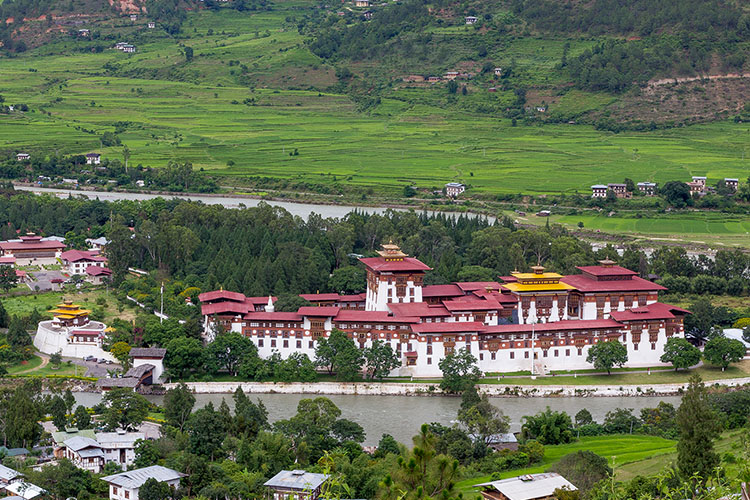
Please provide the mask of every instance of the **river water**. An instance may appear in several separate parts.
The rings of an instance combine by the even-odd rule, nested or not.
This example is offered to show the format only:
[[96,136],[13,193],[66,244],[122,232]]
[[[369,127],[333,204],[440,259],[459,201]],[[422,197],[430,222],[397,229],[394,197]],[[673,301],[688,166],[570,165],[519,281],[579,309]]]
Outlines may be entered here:
[[[388,209],[383,207],[336,205],[332,205],[265,200],[235,196],[188,194],[160,195],[145,193],[112,192],[100,191],[91,191],[23,186],[15,186],[15,190],[32,192],[36,194],[51,194],[63,198],[81,196],[91,199],[98,199],[102,201],[111,201],[128,200],[135,201],[155,199],[159,197],[168,199],[175,198],[201,202],[208,205],[218,204],[227,208],[254,207],[263,201],[269,205],[283,208],[293,215],[306,219],[313,213],[319,214],[324,218],[341,218],[355,210],[366,213],[375,214],[382,214]],[[487,217],[490,223],[494,223],[495,217]],[[464,213],[468,216],[477,216],[477,214]],[[427,211],[430,215],[436,212]],[[405,209],[395,209],[394,210],[405,211]]]
[[[331,395],[326,396],[342,410],[342,417],[350,419],[362,425],[366,433],[365,445],[376,445],[383,433],[388,433],[402,443],[411,444],[411,438],[417,434],[422,423],[437,422],[448,426],[454,421],[460,404],[460,397],[433,396],[429,397]],[[676,396],[660,397],[596,397],[586,398],[562,397],[490,398],[491,402],[502,410],[510,419],[512,432],[520,431],[522,417],[542,411],[548,406],[554,410],[567,412],[572,417],[582,408],[588,409],[596,421],[602,422],[607,412],[617,408],[633,408],[637,416],[642,408],[655,407],[661,400],[679,406],[680,398]],[[302,399],[318,397],[314,395],[290,394],[256,394],[248,397],[261,400],[267,408],[271,422],[295,415],[297,403]],[[218,408],[223,397],[232,409],[234,404],[229,394],[196,394],[196,409],[211,402]],[[90,407],[102,400],[99,393],[75,393],[77,403]],[[149,396],[148,399],[158,404],[162,404],[163,396]]]

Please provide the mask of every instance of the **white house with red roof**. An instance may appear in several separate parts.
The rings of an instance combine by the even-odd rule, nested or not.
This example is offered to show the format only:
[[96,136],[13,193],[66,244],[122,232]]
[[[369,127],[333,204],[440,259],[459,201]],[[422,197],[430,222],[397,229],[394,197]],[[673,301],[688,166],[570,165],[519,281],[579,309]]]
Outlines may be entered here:
[[60,257],[63,269],[63,271],[73,275],[86,275],[87,269],[91,266],[96,266],[104,269],[107,259],[96,250],[88,251],[77,250],[73,249],[61,253]]
[[213,322],[249,337],[255,344],[263,358],[278,352],[284,359],[293,353],[302,353],[314,360],[316,341],[329,336],[334,328],[345,331],[360,348],[370,347],[375,340],[385,342],[399,355],[402,365],[392,375],[440,376],[439,361],[459,349],[469,350],[477,359],[479,368],[484,372],[575,370],[592,368],[586,360],[590,347],[604,341],[618,340],[628,348],[628,367],[661,365],[660,356],[669,337],[683,336],[683,318],[689,311],[658,302],[658,292],[665,288],[640,277],[636,273],[605,259],[595,266],[580,266],[578,274],[564,276],[534,265],[531,272],[502,277],[496,282],[462,282],[443,285],[422,286],[426,265],[405,255],[396,245],[388,244],[378,257],[361,259],[367,270],[367,290],[363,296],[351,295],[351,302],[334,293],[302,294],[315,306],[301,307],[295,312],[274,312],[272,297],[254,297],[223,290],[200,294],[200,300],[210,342]]

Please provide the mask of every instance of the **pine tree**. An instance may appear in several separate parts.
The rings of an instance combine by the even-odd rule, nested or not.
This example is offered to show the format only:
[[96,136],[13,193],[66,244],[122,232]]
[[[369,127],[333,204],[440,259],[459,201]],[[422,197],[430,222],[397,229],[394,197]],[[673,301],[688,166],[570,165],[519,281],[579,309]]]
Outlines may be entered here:
[[719,458],[714,449],[714,441],[719,435],[718,417],[715,413],[710,404],[706,390],[700,376],[694,375],[690,380],[689,386],[682,399],[681,404],[677,412],[676,419],[679,430],[679,440],[677,446],[679,471],[687,478],[698,476],[701,482],[705,482],[719,463]]
[[7,312],[4,307],[1,301],[0,303],[0,328],[7,328],[9,319]]

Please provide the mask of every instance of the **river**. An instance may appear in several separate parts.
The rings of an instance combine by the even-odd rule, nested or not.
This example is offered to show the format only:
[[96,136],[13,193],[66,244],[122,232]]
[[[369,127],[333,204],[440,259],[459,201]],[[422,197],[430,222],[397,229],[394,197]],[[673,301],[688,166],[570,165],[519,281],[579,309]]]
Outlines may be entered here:
[[[389,208],[366,206],[332,205],[265,200],[238,196],[222,195],[180,194],[161,195],[144,193],[93,191],[36,187],[30,186],[15,186],[15,190],[32,192],[36,194],[50,194],[65,198],[69,196],[83,196],[90,199],[98,199],[102,201],[115,201],[124,200],[137,201],[164,198],[168,199],[175,198],[201,202],[208,205],[221,205],[227,208],[254,207],[263,202],[269,205],[283,208],[293,215],[306,219],[313,213],[319,214],[324,218],[342,218],[354,210],[372,214],[382,214]],[[494,223],[495,217],[487,217],[490,223]],[[479,215],[471,213],[466,213],[463,215],[474,216]],[[406,209],[393,209],[401,211],[406,211]],[[437,212],[428,211],[429,215]]]
[[[327,397],[341,409],[342,417],[350,419],[362,425],[366,433],[365,445],[376,445],[383,433],[388,433],[401,443],[410,444],[413,436],[417,434],[422,423],[437,422],[448,426],[455,419],[460,403],[459,397],[434,396],[415,397],[403,396],[375,396],[331,395]],[[582,408],[588,409],[595,420],[602,422],[607,412],[617,408],[632,408],[638,416],[641,408],[655,407],[661,400],[679,406],[680,396],[653,397],[639,396],[635,397],[595,397],[591,398],[573,397],[493,398],[489,400],[511,418],[511,432],[520,431],[522,417],[542,411],[548,406],[554,410],[567,412],[572,417]],[[259,399],[266,405],[271,422],[292,416],[296,411],[297,403],[304,398],[314,398],[314,395],[291,394],[259,394],[249,396],[254,400]],[[218,408],[223,397],[230,407],[234,406],[230,394],[196,394],[196,409],[211,402]],[[77,403],[90,407],[102,400],[99,393],[75,393]],[[162,404],[163,396],[148,396],[149,401]]]

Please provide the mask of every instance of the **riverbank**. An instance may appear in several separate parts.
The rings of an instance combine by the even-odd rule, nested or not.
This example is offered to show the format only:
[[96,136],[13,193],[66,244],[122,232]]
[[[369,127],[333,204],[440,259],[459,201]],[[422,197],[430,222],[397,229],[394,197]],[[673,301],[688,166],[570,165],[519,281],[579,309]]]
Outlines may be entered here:
[[[189,382],[185,384],[196,394],[231,394],[239,387],[247,394],[296,394],[329,395],[386,396],[450,396],[439,389],[439,384],[421,383],[345,383],[329,382],[307,383],[291,382],[287,383],[275,382]],[[672,396],[681,394],[688,384],[684,383],[671,384],[629,385],[620,386],[612,385],[528,385],[478,384],[479,391],[491,397],[608,397],[651,396]],[[737,387],[750,384],[750,377],[709,381],[706,383],[711,386]],[[164,384],[167,389],[177,387],[176,383]]]

